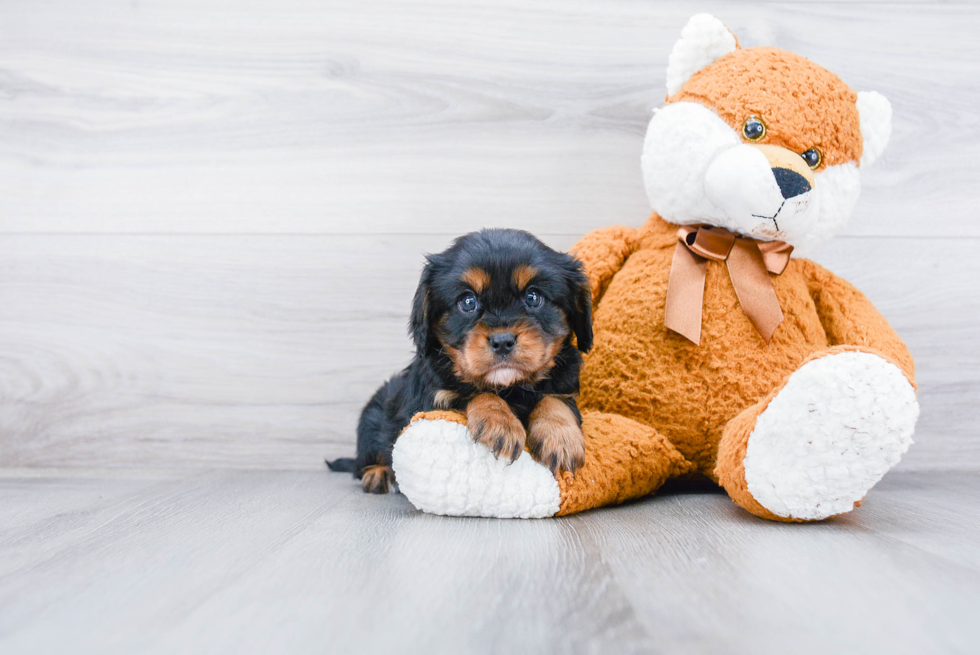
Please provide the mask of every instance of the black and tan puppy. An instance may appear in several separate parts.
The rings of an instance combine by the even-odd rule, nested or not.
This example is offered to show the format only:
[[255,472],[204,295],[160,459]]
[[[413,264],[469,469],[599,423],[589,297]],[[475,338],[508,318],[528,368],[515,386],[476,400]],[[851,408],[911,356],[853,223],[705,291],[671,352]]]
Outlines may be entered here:
[[555,471],[575,471],[584,461],[584,442],[580,426],[582,420],[575,400],[579,387],[580,351],[587,352],[592,344],[591,293],[582,265],[569,255],[552,250],[529,233],[515,230],[490,229],[461,236],[447,251],[428,257],[415,295],[409,329],[417,349],[411,365],[382,385],[364,408],[358,426],[357,458],[327,462],[332,470],[352,471],[367,492],[384,493],[395,487],[390,455],[395,441],[415,413],[437,409],[452,409],[465,412],[470,433],[498,456],[513,462],[527,445],[533,457]]

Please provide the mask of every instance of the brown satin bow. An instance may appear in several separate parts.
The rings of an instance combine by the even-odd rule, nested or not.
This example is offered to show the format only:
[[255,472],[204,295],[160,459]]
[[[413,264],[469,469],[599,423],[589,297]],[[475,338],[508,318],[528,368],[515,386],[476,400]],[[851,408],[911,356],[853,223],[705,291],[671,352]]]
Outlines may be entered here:
[[781,274],[788,264],[793,246],[780,241],[763,242],[740,236],[719,227],[704,225],[682,227],[677,231],[678,243],[675,249],[669,276],[665,312],[665,326],[697,344],[700,340],[704,289],[707,265],[707,259],[726,262],[730,278],[743,310],[759,333],[768,343],[783,317],[769,274]]

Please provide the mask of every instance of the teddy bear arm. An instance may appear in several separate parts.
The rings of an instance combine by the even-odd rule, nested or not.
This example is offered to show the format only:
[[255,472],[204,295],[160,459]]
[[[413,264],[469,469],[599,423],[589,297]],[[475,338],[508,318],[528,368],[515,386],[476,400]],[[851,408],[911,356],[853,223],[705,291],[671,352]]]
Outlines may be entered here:
[[583,263],[590,281],[593,305],[597,304],[612,278],[623,266],[631,254],[637,249],[639,241],[637,229],[621,226],[609,226],[586,234],[583,238],[570,249],[570,253]]
[[914,361],[905,344],[883,316],[866,297],[862,292],[848,282],[813,262],[805,261],[809,292],[816,306],[819,318],[831,346],[857,346],[874,350],[901,368],[910,382],[914,385]]
[[426,512],[445,515],[535,518],[572,514],[600,506],[620,503],[652,493],[669,478],[693,472],[696,468],[665,437],[652,428],[618,415],[585,411],[582,416],[582,429],[585,442],[585,462],[575,473],[563,472],[557,475],[525,453],[511,462],[495,458],[490,449],[476,442],[468,431],[466,417],[458,412],[436,411],[417,414],[395,443],[392,458],[398,488],[414,506]]

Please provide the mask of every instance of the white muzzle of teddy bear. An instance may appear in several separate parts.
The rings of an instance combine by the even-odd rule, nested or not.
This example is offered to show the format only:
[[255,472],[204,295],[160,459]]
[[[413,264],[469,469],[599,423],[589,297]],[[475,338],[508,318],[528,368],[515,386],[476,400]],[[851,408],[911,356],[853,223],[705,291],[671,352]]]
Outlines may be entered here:
[[645,185],[653,209],[666,221],[680,225],[711,224],[755,239],[784,241],[796,247],[796,254],[804,254],[837,233],[847,222],[860,191],[858,167],[853,163],[831,166],[812,174],[811,189],[801,192],[782,189],[771,159],[759,146],[743,142],[738,133],[707,107],[694,103],[677,101],[657,110],[648,127],[642,160]]
[[799,184],[781,184],[776,175],[777,170],[759,147],[747,144],[740,144],[721,152],[707,167],[704,180],[705,193],[712,204],[719,208],[738,227],[737,232],[757,238],[784,240],[803,236],[818,214],[819,198],[814,192],[811,183],[796,172],[786,168],[778,169],[784,181],[789,177],[798,178]]

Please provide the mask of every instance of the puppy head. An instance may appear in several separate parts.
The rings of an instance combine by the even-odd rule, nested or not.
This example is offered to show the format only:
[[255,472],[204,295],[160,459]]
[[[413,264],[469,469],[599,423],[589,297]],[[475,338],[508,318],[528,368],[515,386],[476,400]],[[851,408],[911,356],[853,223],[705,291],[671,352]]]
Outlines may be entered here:
[[451,359],[456,378],[480,388],[502,388],[522,383],[534,383],[547,377],[561,348],[574,333],[579,350],[587,352],[592,343],[591,296],[587,278],[580,263],[569,255],[554,251],[525,231],[493,229],[460,236],[446,252],[429,256],[415,298],[409,328],[419,352],[425,357],[440,349]]

